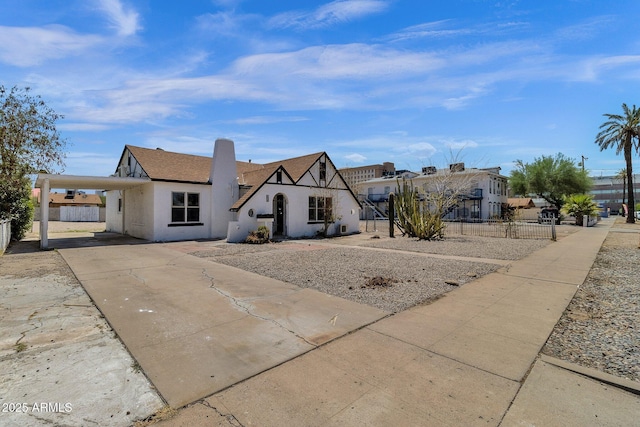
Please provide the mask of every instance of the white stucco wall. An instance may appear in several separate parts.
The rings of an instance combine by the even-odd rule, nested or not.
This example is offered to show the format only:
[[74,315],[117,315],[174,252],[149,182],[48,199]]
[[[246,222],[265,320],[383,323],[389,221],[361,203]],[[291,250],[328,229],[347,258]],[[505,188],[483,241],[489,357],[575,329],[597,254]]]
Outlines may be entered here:
[[119,190],[114,190],[106,192],[106,209],[105,230],[109,232],[123,233],[122,212],[118,211],[119,202],[121,191]]
[[[244,241],[249,232],[256,229],[262,222],[256,215],[261,214],[273,214],[273,199],[278,194],[285,194],[285,213],[286,233],[287,237],[312,237],[324,229],[324,222],[308,223],[308,196],[315,196],[332,197],[335,214],[337,219],[335,223],[330,225],[329,234],[336,234],[340,225],[346,226],[346,234],[359,232],[359,207],[357,203],[347,190],[325,189],[287,185],[265,184],[238,212],[236,222],[230,223],[228,241],[233,242]],[[253,217],[249,217],[249,210],[253,210]]]
[[[152,204],[153,208],[152,231],[154,237],[149,240],[160,241],[172,241],[211,238],[211,186],[204,184],[169,183],[161,182],[155,182],[153,188]],[[199,193],[200,217],[199,225],[172,224],[171,220],[172,192],[176,192]]]
[[153,227],[153,216],[154,212],[153,193],[154,183],[150,183],[122,191],[124,223],[124,234],[143,239],[150,240],[154,240]]

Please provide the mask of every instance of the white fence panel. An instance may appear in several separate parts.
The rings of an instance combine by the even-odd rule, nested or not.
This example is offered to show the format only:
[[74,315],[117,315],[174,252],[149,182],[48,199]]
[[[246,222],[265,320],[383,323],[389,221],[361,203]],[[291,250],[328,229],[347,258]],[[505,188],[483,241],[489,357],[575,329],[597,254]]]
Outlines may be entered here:
[[69,222],[99,222],[99,208],[96,206],[86,206],[82,207],[78,206],[60,206],[60,221]]

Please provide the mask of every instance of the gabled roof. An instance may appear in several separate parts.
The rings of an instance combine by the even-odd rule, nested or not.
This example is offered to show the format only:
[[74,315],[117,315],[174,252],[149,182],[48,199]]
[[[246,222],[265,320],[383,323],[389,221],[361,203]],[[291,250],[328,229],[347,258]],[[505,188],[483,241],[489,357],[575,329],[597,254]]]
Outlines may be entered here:
[[312,154],[265,164],[262,169],[248,171],[241,175],[239,173],[240,184],[248,185],[252,187],[232,206],[231,210],[236,211],[242,207],[267,181],[278,169],[282,169],[294,183],[297,183],[304,175],[318,160],[321,156],[326,155],[325,151]]
[[[196,183],[209,183],[212,158],[208,157],[171,152],[160,149],[151,149],[127,145],[124,152],[128,149],[147,175],[151,180],[164,181]],[[261,165],[245,162],[236,162],[236,166],[238,174],[254,169],[261,168]]]
[[516,208],[531,208],[535,207],[535,203],[533,202],[532,198],[508,198],[508,204]]
[[249,170],[239,175],[241,184],[250,185],[263,184],[278,168],[282,168],[287,174],[293,182],[297,182],[313,165],[325,152],[316,153],[289,159],[264,164],[261,169]]
[[99,195],[95,194],[76,193],[72,198],[68,198],[67,194],[63,193],[49,193],[49,203],[52,204],[77,205],[99,205],[103,203]]

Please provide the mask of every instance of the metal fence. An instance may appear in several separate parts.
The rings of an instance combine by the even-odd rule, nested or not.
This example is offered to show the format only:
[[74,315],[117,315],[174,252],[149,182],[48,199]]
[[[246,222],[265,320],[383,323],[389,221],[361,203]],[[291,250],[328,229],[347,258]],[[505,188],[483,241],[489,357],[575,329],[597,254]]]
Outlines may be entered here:
[[519,221],[484,220],[480,222],[451,221],[447,221],[447,226],[445,230],[445,235],[465,235],[485,237],[496,237],[518,239],[545,239],[556,240],[556,235],[555,222],[549,221],[541,224]]
[[[545,239],[556,240],[556,223],[550,219],[543,219],[541,224],[528,221],[518,220],[512,222],[497,219],[483,220],[473,220],[471,221],[467,220],[445,220],[446,226],[444,235],[462,235],[518,239]],[[364,213],[360,221],[360,232],[377,232],[383,234],[388,235],[389,231],[389,222],[387,218],[380,218],[372,207],[366,205],[362,207]],[[395,233],[400,235],[402,231],[395,226]]]
[[0,254],[4,253],[11,239],[11,221],[7,219],[5,220],[0,220]]

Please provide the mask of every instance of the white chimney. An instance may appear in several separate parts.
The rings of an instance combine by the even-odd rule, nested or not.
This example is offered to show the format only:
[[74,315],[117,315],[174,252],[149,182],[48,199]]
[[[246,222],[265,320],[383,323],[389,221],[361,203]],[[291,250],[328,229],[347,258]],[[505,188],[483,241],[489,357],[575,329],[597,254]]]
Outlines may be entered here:
[[233,215],[230,209],[234,203],[238,200],[238,195],[239,189],[237,181],[236,161],[235,157],[234,142],[228,139],[217,139],[215,143],[210,175],[210,179],[212,186],[212,200],[211,204],[212,220],[211,230],[213,238],[226,238],[229,221],[233,220]]

